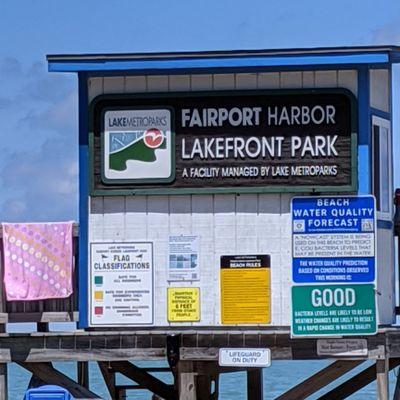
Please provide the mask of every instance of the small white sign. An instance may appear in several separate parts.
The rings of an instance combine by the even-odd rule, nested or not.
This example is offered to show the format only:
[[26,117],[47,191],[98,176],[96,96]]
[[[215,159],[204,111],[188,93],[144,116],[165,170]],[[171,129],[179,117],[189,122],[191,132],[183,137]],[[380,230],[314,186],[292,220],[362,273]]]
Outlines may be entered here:
[[271,354],[270,349],[258,348],[221,348],[219,351],[219,366],[242,367],[267,367],[271,365]]
[[347,357],[356,356],[367,356],[368,354],[367,339],[321,339],[317,341],[317,354],[321,356],[349,356]]

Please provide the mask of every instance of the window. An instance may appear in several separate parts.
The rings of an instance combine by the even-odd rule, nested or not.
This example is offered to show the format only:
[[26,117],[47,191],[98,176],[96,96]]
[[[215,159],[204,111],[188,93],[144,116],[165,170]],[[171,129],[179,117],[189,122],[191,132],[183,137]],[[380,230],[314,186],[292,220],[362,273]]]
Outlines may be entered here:
[[373,169],[373,194],[376,196],[377,210],[383,213],[391,214],[392,195],[391,178],[392,169],[391,156],[391,148],[390,125],[390,121],[377,117],[373,116],[372,121],[372,133]]

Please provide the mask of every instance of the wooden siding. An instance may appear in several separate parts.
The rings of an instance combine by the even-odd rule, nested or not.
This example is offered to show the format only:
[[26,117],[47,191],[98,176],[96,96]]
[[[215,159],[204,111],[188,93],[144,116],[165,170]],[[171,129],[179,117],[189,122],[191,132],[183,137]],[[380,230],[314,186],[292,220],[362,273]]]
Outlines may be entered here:
[[371,69],[370,72],[370,106],[379,110],[390,113],[390,92],[389,71],[386,69]]
[[[271,306],[273,326],[290,325],[291,249],[290,205],[291,194],[252,194],[248,195],[210,195],[93,197],[90,202],[89,229],[89,241],[122,240],[130,241],[149,240],[154,242],[155,262],[155,326],[175,325],[180,327],[184,324],[169,324],[166,319],[166,290],[168,286],[166,266],[168,254],[168,235],[187,234],[200,235],[200,282],[185,283],[172,282],[169,286],[192,286],[201,288],[201,322],[184,325],[216,326],[220,324],[220,299],[219,274],[220,256],[224,254],[271,254]],[[158,76],[89,78],[89,101],[101,94],[176,91],[226,90],[297,88],[347,88],[357,96],[357,70],[338,71],[305,71],[262,73]],[[392,323],[392,305],[387,298],[378,298],[381,323]],[[377,286],[387,287],[389,275],[382,271]],[[391,270],[393,264],[387,262],[387,269]]]

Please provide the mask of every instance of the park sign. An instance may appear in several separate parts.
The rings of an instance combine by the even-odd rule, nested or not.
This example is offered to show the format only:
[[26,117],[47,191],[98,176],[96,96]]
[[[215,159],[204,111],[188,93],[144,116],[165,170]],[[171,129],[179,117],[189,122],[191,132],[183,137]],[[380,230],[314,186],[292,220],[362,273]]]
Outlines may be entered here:
[[292,190],[345,191],[355,190],[356,184],[355,150],[356,146],[356,110],[354,96],[344,89],[329,90],[200,92],[139,95],[100,96],[93,101],[91,108],[90,128],[92,194],[161,193],[264,192],[273,191]]

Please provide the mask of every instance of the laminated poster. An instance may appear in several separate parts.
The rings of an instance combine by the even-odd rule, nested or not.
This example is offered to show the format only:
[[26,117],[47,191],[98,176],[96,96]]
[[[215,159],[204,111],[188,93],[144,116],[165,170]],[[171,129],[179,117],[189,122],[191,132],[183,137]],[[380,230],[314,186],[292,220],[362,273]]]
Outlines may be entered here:
[[183,235],[177,236],[169,236],[169,254],[167,280],[170,281],[197,281],[200,279],[199,268],[199,236]]

